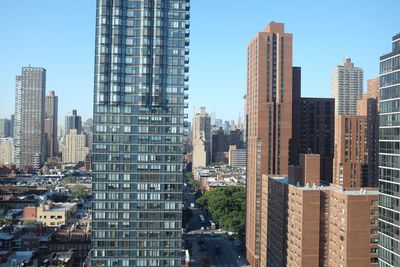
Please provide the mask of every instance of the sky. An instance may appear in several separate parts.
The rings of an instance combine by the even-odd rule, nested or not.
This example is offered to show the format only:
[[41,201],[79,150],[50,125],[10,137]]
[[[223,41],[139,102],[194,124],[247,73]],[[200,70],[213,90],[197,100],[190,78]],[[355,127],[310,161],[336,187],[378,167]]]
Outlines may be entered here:
[[[190,66],[189,117],[201,106],[205,106],[209,112],[224,120],[238,120],[239,113],[243,114],[243,96],[246,90],[246,48],[249,41],[257,32],[262,31],[269,22],[273,21],[285,23],[285,31],[293,34],[293,65],[302,67],[302,96],[315,97],[330,97],[331,70],[337,65],[342,63],[345,57],[350,57],[357,67],[363,67],[365,80],[379,76],[379,57],[391,51],[391,37],[400,32],[400,22],[398,15],[400,4],[399,0],[361,1],[337,0],[333,1],[297,0],[191,0]],[[39,66],[47,69],[47,90],[54,90],[59,97],[59,122],[62,123],[65,115],[75,108],[84,120],[92,116],[95,25],[95,0],[14,0],[0,2],[0,118],[9,117],[14,112],[15,86],[15,76],[20,74],[22,66]]]

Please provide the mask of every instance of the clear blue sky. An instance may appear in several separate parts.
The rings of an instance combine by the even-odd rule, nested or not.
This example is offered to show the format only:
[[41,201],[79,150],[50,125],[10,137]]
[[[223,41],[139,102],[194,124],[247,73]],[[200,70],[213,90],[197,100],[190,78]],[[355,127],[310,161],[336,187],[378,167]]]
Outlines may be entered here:
[[[336,0],[335,1],[295,0],[270,1],[265,0],[192,0],[191,17],[191,37],[189,114],[202,105],[206,106],[209,112],[215,112],[218,118],[237,120],[238,113],[242,111],[242,99],[246,86],[246,48],[248,41],[270,21],[285,22],[287,31],[294,34],[294,65],[302,67],[302,96],[330,97],[330,72],[335,65],[341,64],[344,57],[349,56],[356,65],[364,69],[365,79],[376,77],[379,71],[379,56],[391,51],[391,37],[400,31],[400,22],[399,18],[400,0],[362,1]],[[86,119],[92,115],[93,76],[95,15],[95,0],[14,0],[0,2],[0,117],[8,117],[13,113],[15,93],[15,76],[20,74],[21,67],[29,65],[45,67],[47,71],[47,90],[55,90],[59,98],[59,114],[61,123],[66,113],[75,108]]]

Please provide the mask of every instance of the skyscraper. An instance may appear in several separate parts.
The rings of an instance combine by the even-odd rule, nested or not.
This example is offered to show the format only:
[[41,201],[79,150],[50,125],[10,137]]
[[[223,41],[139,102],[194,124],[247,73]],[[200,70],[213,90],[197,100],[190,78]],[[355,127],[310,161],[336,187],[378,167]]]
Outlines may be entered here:
[[22,74],[16,77],[16,91],[15,110],[14,133],[14,159],[15,163],[18,167],[35,166],[35,157],[37,164],[39,160],[39,165],[43,162],[45,153],[44,115],[45,107],[46,75],[46,70],[42,67],[22,67]]
[[[332,171],[334,152],[334,124],[335,120],[334,109],[334,98],[313,98],[301,97],[297,99],[294,98],[293,107],[293,130],[292,147],[290,151],[292,154],[290,165],[299,165],[299,153],[311,153],[320,154],[321,167],[320,172],[321,181],[327,184],[332,183]],[[297,95],[300,96],[299,92]]]
[[188,88],[188,78],[189,12],[190,6],[188,0],[139,0],[97,0],[94,104],[93,177],[92,264],[96,266],[181,266],[182,231],[183,151],[184,101],[188,96],[183,92]]
[[3,118],[1,119],[0,120],[0,138],[5,137],[10,137],[11,135],[11,121],[9,119]]
[[371,187],[378,187],[379,173],[379,78],[374,79],[367,80],[367,92],[364,94],[362,99],[358,101],[357,106],[357,114],[363,116],[367,117],[367,173],[366,177],[363,182],[362,186]]
[[333,182],[338,185],[345,187],[362,187],[367,179],[368,163],[367,122],[367,116],[345,115],[341,115],[336,117],[335,122],[335,149],[333,167]]
[[400,93],[400,33],[392,37],[392,52],[384,55],[380,57],[380,112],[379,139],[380,143],[379,160],[379,180],[380,202],[380,213],[379,218],[380,222],[379,259],[379,266],[383,267],[400,266],[400,219],[400,207],[399,202],[400,190],[400,151],[399,147],[400,127],[400,114],[398,97]]
[[289,143],[292,132],[292,34],[284,32],[284,24],[271,22],[266,28],[264,32],[259,32],[250,42],[247,49],[248,58],[247,71],[247,92],[246,96],[247,108],[247,191],[246,214],[246,257],[252,266],[267,266],[268,258],[267,252],[268,232],[267,222],[268,218],[268,213],[266,209],[268,201],[267,196],[267,187],[262,174],[280,175],[288,173],[289,153]]
[[77,134],[81,134],[82,128],[82,117],[77,114],[77,110],[72,110],[72,115],[69,115],[65,117],[65,135],[69,134],[71,129],[77,129]]
[[56,96],[54,91],[49,91],[45,99],[45,130],[47,142],[47,157],[56,157],[58,151],[57,143],[57,138],[58,106],[58,97]]
[[345,58],[343,65],[336,66],[332,72],[332,97],[335,98],[335,115],[357,115],[357,101],[362,98],[363,82],[363,71],[360,67],[355,67],[350,58]]
[[63,163],[71,163],[76,164],[80,162],[84,162],[86,157],[89,153],[89,149],[86,144],[86,140],[87,136],[82,133],[81,134],[77,134],[77,129],[71,129],[69,134],[66,135],[65,141],[65,145],[63,146],[62,155],[62,159]]
[[193,130],[192,132],[193,136],[192,140],[193,144],[193,168],[207,166],[211,162],[212,152],[212,147],[211,124],[211,119],[210,115],[206,111],[206,107],[201,107],[199,112],[195,116],[193,120]]

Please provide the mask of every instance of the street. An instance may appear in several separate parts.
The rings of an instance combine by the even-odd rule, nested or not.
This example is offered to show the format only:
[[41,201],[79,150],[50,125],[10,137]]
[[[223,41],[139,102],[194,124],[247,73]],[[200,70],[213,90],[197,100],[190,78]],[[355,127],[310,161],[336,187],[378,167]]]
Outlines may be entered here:
[[[185,243],[190,252],[191,258],[191,266],[200,267],[206,266],[225,267],[236,267],[247,266],[244,253],[238,249],[239,245],[238,240],[229,240],[226,232],[218,230],[211,230],[210,220],[213,220],[207,216],[207,214],[195,201],[194,193],[190,191],[189,187],[185,186],[184,189],[184,205],[192,210],[193,214],[187,225],[187,232],[185,236]],[[204,217],[205,223],[201,223],[200,214]],[[191,203],[195,203],[194,207],[191,207]],[[204,226],[203,230],[200,229]]]

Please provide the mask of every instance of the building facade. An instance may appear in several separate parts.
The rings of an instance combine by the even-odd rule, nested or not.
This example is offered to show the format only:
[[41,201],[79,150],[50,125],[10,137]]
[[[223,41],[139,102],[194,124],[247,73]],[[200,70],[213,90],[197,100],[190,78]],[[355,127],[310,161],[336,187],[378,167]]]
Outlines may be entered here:
[[57,134],[58,126],[57,128],[58,118],[58,96],[56,96],[54,91],[49,91],[45,99],[45,129],[47,149],[47,157],[56,157],[58,152],[58,145]]
[[237,145],[230,145],[229,147],[229,151],[228,162],[229,166],[234,167],[240,167],[245,168],[247,163],[247,156],[246,149],[239,149],[235,146]]
[[335,100],[335,115],[357,115],[357,101],[362,98],[363,82],[363,71],[360,67],[355,67],[350,58],[345,58],[343,65],[336,66],[332,72],[332,96]]
[[195,116],[193,120],[193,130],[192,132],[193,136],[192,140],[193,144],[193,160],[192,164],[193,168],[207,166],[211,162],[212,156],[212,147],[211,124],[211,119],[210,115],[206,111],[206,107],[201,107],[199,112]]
[[399,108],[400,82],[400,34],[396,34],[392,40],[392,52],[382,56],[380,59],[380,89],[379,142],[380,146],[379,159],[379,181],[380,203],[380,210],[379,221],[380,219],[379,264],[382,267],[400,266],[400,204],[400,189],[400,112]]
[[45,109],[46,74],[46,69],[37,67],[22,67],[22,74],[16,77],[16,91],[15,110],[14,133],[14,161],[17,167],[25,167],[39,165],[44,161],[45,151],[44,117]]
[[68,135],[67,133],[65,140],[65,144],[62,150],[62,159],[63,163],[71,163],[76,164],[79,162],[85,162],[86,157],[89,153],[89,149],[86,144],[86,135],[82,134],[77,134],[77,129],[71,129],[69,133]]
[[292,34],[284,32],[284,24],[271,22],[264,31],[257,33],[255,37],[251,40],[247,48],[247,91],[246,95],[247,111],[247,190],[246,213],[246,257],[252,266],[268,266],[267,250],[268,232],[267,226],[268,214],[266,209],[268,200],[266,196],[266,181],[262,180],[263,174],[280,175],[278,174],[287,174],[289,159],[289,143],[292,131]]
[[[293,146],[291,150],[292,155],[290,163],[292,165],[299,165],[299,153],[314,153],[320,155],[321,165],[320,172],[321,181],[327,184],[332,183],[332,174],[334,151],[334,133],[335,129],[334,100],[333,98],[311,98],[301,97],[297,99],[294,98],[293,105],[293,133],[292,144]],[[300,93],[295,94],[300,96]]]
[[290,166],[289,177],[265,177],[268,181],[268,228],[270,238],[267,252],[272,255],[267,266],[338,266],[349,267],[378,266],[378,190],[374,188],[344,188],[337,185],[319,186],[319,169],[320,159],[318,154],[300,154],[300,166]]
[[92,237],[92,266],[181,266],[182,238],[182,229],[183,153],[184,100],[188,97],[184,91],[188,89],[189,19],[190,4],[188,0],[153,1],[147,0],[123,0],[117,1],[97,0],[96,33],[95,74],[93,132],[93,206]]
[[379,173],[379,78],[374,79],[367,80],[367,92],[364,94],[362,99],[358,101],[357,114],[363,116],[367,117],[367,171],[366,178],[363,182],[362,186],[371,187],[378,187]]
[[0,138],[9,137],[11,136],[11,121],[9,119],[3,118],[1,119],[0,120]]
[[14,163],[14,149],[13,138],[8,138],[10,137],[6,138],[0,138],[0,165],[3,164],[10,164]]
[[78,134],[81,134],[82,130],[82,117],[77,114],[77,110],[72,110],[72,114],[65,117],[65,135],[69,134],[70,130],[72,129],[76,129]]
[[336,117],[335,124],[335,151],[333,165],[333,183],[346,187],[361,187],[367,179],[368,169],[368,154],[367,131],[367,116],[346,116],[342,115]]

